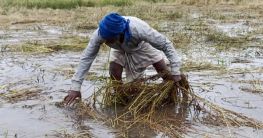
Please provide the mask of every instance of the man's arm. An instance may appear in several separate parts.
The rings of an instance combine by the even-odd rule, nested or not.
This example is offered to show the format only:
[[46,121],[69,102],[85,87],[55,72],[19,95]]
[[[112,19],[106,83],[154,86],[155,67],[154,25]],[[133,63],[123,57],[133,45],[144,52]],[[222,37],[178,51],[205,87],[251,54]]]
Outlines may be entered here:
[[64,99],[66,105],[71,104],[77,97],[81,98],[81,92],[80,94],[81,86],[82,84],[85,77],[86,77],[92,63],[96,57],[98,53],[100,46],[103,42],[103,41],[99,35],[98,37],[98,28],[93,34],[87,47],[83,52],[81,57],[76,71],[72,78],[72,87],[68,94]]
[[136,28],[138,33],[139,39],[140,39],[149,43],[154,47],[159,50],[163,51],[166,56],[170,62],[171,70],[171,74],[174,75],[180,75],[180,72],[181,62],[177,55],[177,53],[171,41],[164,35],[160,33],[151,27],[146,23],[144,21],[140,21],[138,26]]
[[103,42],[103,41],[99,35],[98,37],[98,28],[92,35],[92,36],[87,47],[83,52],[81,57],[76,71],[72,78],[72,86],[71,90],[76,91],[80,91],[83,81],[87,75],[88,72],[90,68],[92,63],[96,57],[99,51],[100,46]]

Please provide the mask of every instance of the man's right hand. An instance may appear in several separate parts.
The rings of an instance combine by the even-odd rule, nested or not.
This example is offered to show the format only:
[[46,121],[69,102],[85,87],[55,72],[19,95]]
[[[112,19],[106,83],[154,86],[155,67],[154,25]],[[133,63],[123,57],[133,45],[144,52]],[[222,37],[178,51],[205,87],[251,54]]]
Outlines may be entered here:
[[77,97],[81,98],[81,94],[80,91],[78,91],[70,90],[68,94],[64,99],[64,101],[66,105],[70,105]]

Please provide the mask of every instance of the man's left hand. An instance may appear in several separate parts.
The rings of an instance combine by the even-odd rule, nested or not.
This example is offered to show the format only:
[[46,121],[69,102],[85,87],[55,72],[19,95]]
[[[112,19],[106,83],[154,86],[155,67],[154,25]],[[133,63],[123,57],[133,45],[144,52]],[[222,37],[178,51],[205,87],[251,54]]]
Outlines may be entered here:
[[179,82],[181,79],[180,75],[170,75],[168,78],[168,80],[172,80],[176,83],[180,83]]

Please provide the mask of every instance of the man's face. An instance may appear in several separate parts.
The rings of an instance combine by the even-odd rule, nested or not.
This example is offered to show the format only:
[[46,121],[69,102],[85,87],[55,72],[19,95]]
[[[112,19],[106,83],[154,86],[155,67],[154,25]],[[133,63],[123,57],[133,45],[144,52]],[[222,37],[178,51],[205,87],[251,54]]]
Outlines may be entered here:
[[117,37],[113,39],[103,38],[104,39],[104,43],[107,45],[111,44],[115,44],[118,40],[119,42],[119,36],[117,36]]

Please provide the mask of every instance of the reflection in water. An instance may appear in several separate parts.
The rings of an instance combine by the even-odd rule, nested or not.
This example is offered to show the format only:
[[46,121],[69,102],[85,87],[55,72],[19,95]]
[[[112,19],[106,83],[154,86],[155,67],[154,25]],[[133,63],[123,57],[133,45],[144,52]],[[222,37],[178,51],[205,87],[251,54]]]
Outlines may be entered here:
[[[181,100],[176,103],[174,104],[176,105],[171,105],[164,108],[159,111],[158,110],[158,114],[161,116],[159,117],[164,119],[159,122],[162,122],[163,126],[166,127],[170,128],[169,131],[166,132],[164,127],[164,131],[162,131],[168,133],[166,134],[161,134],[163,135],[167,135],[171,137],[183,137],[186,133],[190,127],[189,123],[191,118],[190,119],[189,113],[191,109],[191,107],[188,102],[181,99]],[[165,117],[160,117],[163,115],[165,115]],[[176,131],[173,131],[174,130]]]
[[45,82],[44,78],[45,70],[40,68],[39,69],[39,74],[37,76],[36,82],[39,83],[44,83]]

